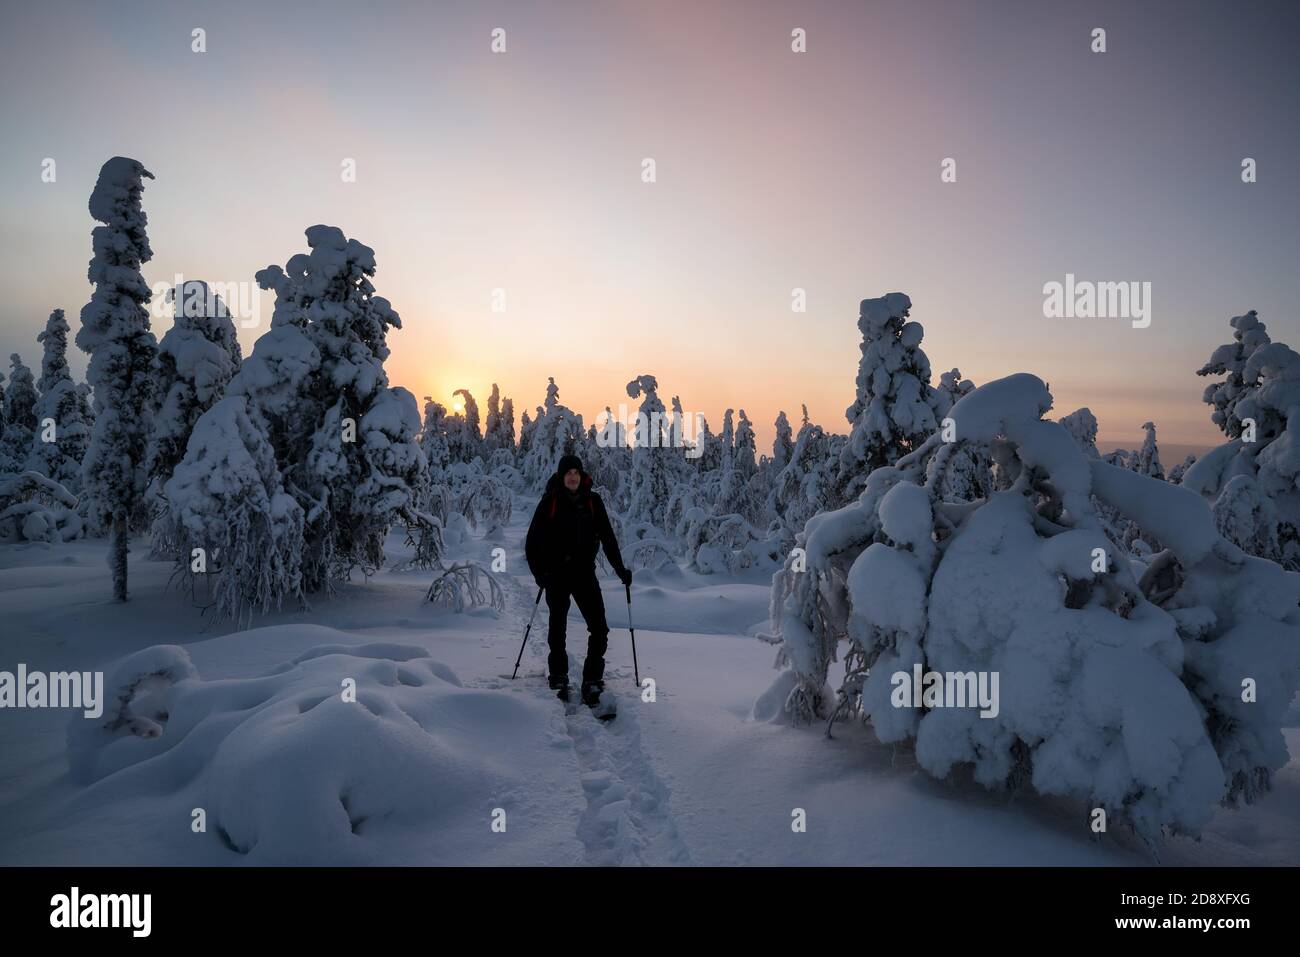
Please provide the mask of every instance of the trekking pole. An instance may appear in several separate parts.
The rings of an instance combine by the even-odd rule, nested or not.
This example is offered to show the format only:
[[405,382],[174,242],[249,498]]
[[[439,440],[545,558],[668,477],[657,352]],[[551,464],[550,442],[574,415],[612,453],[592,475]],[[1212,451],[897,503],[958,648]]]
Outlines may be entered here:
[[631,637],[632,650],[634,663],[634,676],[637,687],[640,688],[639,675],[635,644],[635,633],[632,622],[630,598],[630,584],[625,585],[628,612],[629,630]]
[[535,601],[534,608],[527,627],[524,636],[511,679],[515,679],[517,672],[527,640],[530,631],[537,612],[544,589],[540,587]]

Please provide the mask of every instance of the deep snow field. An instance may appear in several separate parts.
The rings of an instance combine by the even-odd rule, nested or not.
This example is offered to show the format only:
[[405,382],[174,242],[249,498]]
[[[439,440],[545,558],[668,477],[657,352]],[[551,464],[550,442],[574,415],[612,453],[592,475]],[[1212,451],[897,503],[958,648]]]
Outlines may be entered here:
[[[339,864],[458,865],[679,864],[714,865],[1150,865],[1155,859],[1130,832],[1091,835],[1085,808],[1070,802],[989,792],[969,780],[937,781],[918,771],[910,750],[877,744],[867,729],[849,725],[797,727],[769,718],[776,648],[756,636],[767,630],[768,576],[725,579],[683,571],[637,574],[632,600],[640,673],[655,680],[658,700],[644,703],[635,690],[623,588],[606,572],[605,600],[611,631],[606,684],[618,697],[619,718],[604,725],[583,709],[569,717],[545,686],[545,606],[540,610],[516,681],[509,680],[534,594],[520,545],[533,502],[516,499],[512,525],[491,542],[477,537],[449,546],[450,557],[488,558],[498,543],[508,552],[507,612],[447,612],[423,601],[430,573],[385,570],[303,610],[256,618],[249,631],[211,625],[187,593],[167,586],[173,566],[148,560],[144,540],[132,545],[129,603],[114,603],[104,541],[0,546],[0,670],[104,670],[107,697],[117,672],[169,674],[140,686],[131,714],[162,725],[159,736],[111,735],[70,709],[0,710],[0,865]],[[1242,811],[1220,810],[1200,841],[1166,839],[1158,863],[1170,865],[1296,865],[1300,860],[1300,716],[1293,703],[1286,732],[1291,759],[1266,800]],[[569,632],[571,676],[578,677],[587,634],[574,609]],[[356,679],[357,702],[342,701],[341,681]],[[403,535],[393,532],[388,557],[403,558]],[[806,833],[791,828],[795,808],[806,811]],[[206,831],[191,828],[196,807],[206,814]]]

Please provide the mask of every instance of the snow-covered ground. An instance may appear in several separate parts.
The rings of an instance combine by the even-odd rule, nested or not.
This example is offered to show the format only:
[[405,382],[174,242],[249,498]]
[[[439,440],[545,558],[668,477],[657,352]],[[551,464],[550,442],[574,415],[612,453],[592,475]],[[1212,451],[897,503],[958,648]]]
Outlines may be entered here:
[[[657,682],[657,701],[644,703],[634,688],[624,592],[610,575],[605,593],[611,633],[607,682],[619,697],[619,718],[603,725],[582,709],[570,717],[546,688],[544,607],[514,682],[509,678],[535,592],[529,576],[508,577],[507,612],[454,614],[423,602],[428,573],[386,571],[304,611],[265,616],[244,632],[209,626],[187,594],[165,588],[173,568],[147,559],[146,542],[132,547],[130,603],[113,602],[104,541],[0,547],[0,670],[104,670],[109,684],[126,656],[162,644],[137,664],[182,679],[140,690],[131,712],[163,724],[159,737],[111,736],[66,709],[0,710],[0,864],[803,864],[807,865],[1150,864],[1152,857],[1129,833],[1090,834],[1085,808],[1066,802],[991,793],[969,780],[938,782],[918,771],[911,751],[878,744],[866,729],[839,724],[833,733],[753,718],[754,704],[775,681],[774,647],[754,635],[766,629],[768,586],[763,577],[725,579],[686,572],[639,575],[632,594],[641,675]],[[1292,759],[1265,801],[1242,811],[1219,811],[1200,841],[1169,839],[1159,853],[1161,864],[1300,864],[1300,763]],[[524,572],[521,541],[532,503],[520,500],[502,537],[511,571]],[[576,678],[587,636],[575,610],[570,628],[571,671]],[[1290,753],[1300,756],[1300,716],[1293,705],[1286,732]],[[475,540],[452,556],[486,559],[497,542]],[[357,702],[344,702],[339,690],[345,678],[356,680]],[[806,833],[791,829],[795,808],[806,812]],[[389,557],[403,557],[401,534],[392,534]],[[206,813],[206,831],[191,828],[197,807]]]

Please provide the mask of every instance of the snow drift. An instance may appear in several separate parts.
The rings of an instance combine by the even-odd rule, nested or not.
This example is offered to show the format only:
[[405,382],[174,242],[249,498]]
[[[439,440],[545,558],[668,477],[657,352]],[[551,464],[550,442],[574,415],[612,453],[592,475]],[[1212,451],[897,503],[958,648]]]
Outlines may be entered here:
[[[186,827],[194,805],[206,811],[206,836],[252,864],[359,864],[381,862],[403,835],[436,833],[449,843],[486,832],[501,795],[526,790],[510,757],[515,746],[543,753],[547,714],[542,704],[495,692],[464,688],[455,674],[418,647],[380,642],[359,646],[319,645],[258,677],[204,681],[181,646],[151,646],[126,658],[105,678],[106,706],[102,721],[72,720],[67,733],[71,773],[80,783],[146,798],[166,795],[182,827]],[[355,700],[345,700],[344,682],[355,681]],[[504,742],[501,748],[484,749],[484,740]],[[453,846],[446,847],[446,863],[456,860]]]

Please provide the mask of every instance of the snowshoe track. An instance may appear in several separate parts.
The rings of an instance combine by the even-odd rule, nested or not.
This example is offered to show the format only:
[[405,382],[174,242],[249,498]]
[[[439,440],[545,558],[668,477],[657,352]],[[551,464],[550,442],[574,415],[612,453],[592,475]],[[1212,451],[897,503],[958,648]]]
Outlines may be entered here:
[[[577,686],[573,688],[574,700],[566,707],[543,682],[540,694],[554,699],[556,708],[552,720],[552,733],[567,735],[577,758],[586,805],[578,820],[577,835],[585,848],[585,863],[595,866],[684,865],[692,863],[689,851],[681,837],[672,814],[669,787],[659,776],[642,742],[636,698],[623,695],[616,720],[602,723],[577,699]],[[527,657],[546,659],[549,650],[543,613],[540,609],[529,638]],[[519,618],[519,634],[526,625],[537,592],[529,593],[516,581],[511,615]],[[607,678],[629,677],[622,669],[609,668]]]

